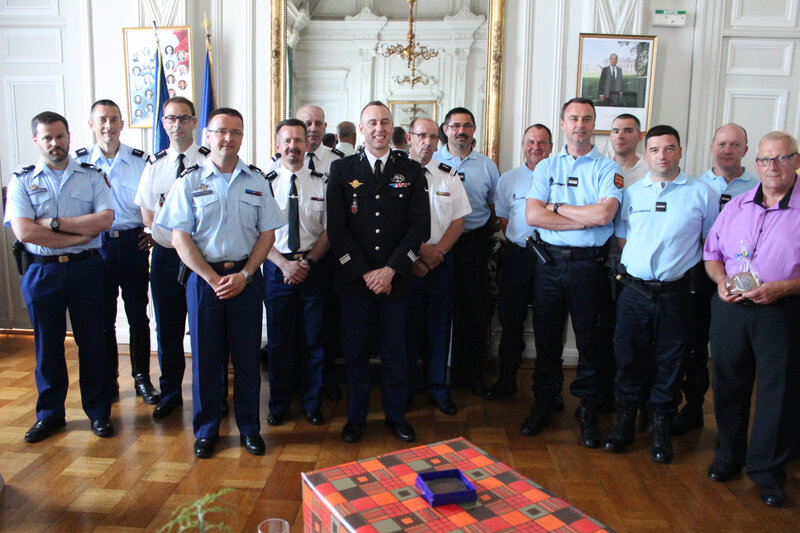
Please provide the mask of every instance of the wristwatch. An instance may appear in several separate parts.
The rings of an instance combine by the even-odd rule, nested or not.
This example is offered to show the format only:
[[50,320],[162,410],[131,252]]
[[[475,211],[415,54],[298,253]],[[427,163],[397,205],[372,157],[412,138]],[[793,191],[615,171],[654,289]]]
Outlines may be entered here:
[[253,275],[252,275],[245,270],[243,268],[240,272],[243,276],[245,280],[246,284],[250,284],[253,280]]
[[554,214],[558,214],[558,211],[559,207],[563,205],[563,203],[554,203],[554,205],[553,210]]
[[60,222],[58,217],[51,217],[50,227],[53,232],[59,232],[60,230]]
[[308,265],[309,271],[315,265],[315,261],[311,258],[309,256],[305,256],[302,260],[303,261]]

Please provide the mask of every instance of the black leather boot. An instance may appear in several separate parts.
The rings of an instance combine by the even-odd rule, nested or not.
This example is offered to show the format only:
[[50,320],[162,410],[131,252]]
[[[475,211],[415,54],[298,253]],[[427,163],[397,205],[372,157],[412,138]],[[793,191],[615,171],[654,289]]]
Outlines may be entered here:
[[627,445],[634,442],[637,408],[636,404],[632,404],[621,402],[617,402],[617,420],[615,426],[605,441],[604,445],[604,449],[611,453],[622,453]]
[[671,435],[681,435],[693,429],[702,428],[704,424],[702,401],[700,402],[687,402],[672,422],[671,431]]
[[119,385],[118,378],[119,374],[118,370],[119,364],[118,348],[116,336],[114,332],[104,334],[104,340],[107,360],[109,361],[111,370],[110,376],[112,376],[114,385],[113,388],[113,399],[119,399]]
[[673,448],[671,440],[670,431],[672,423],[672,416],[661,413],[654,413],[653,418],[652,441],[652,459],[656,462],[664,464],[672,463],[673,458]]
[[518,391],[517,380],[517,372],[516,368],[502,367],[500,369],[500,374],[496,383],[492,385],[486,393],[484,397],[488,400],[496,400],[516,394]]
[[160,395],[153,386],[150,380],[149,370],[150,362],[150,339],[149,334],[135,334],[131,333],[130,340],[130,353],[132,373],[134,380],[134,386],[137,396],[142,396],[144,403],[152,405],[158,404],[160,400]]
[[578,417],[581,429],[580,444],[587,448],[597,448],[601,446],[601,435],[597,423],[596,415],[593,406],[579,406]]

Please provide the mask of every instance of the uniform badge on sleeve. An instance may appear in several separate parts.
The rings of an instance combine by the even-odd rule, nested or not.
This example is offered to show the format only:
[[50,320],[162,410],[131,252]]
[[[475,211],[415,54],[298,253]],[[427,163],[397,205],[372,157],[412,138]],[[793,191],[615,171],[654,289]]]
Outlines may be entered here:
[[614,184],[618,189],[622,189],[624,186],[624,178],[622,175],[618,174],[615,173],[614,178]]

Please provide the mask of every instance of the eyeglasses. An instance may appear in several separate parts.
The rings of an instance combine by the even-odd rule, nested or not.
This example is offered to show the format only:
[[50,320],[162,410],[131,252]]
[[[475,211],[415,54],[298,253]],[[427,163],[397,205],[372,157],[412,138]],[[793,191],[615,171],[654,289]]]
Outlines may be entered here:
[[218,129],[214,130],[208,129],[210,130],[205,130],[209,133],[212,133],[219,137],[224,137],[229,135],[232,137],[243,137],[243,131],[236,129],[229,130],[227,129]]
[[409,134],[414,135],[423,139],[426,139],[430,141],[438,140],[438,134],[429,134],[418,132],[409,132]]
[[795,153],[793,154],[777,156],[772,158],[756,158],[755,161],[757,165],[763,168],[768,168],[773,161],[777,166],[787,166],[794,157],[799,154]]
[[176,116],[174,115],[168,115],[163,117],[166,122],[172,124],[176,122],[176,120],[183,124],[190,122],[195,116],[185,115]]
[[458,130],[462,128],[466,130],[471,130],[475,128],[475,124],[469,123],[463,123],[465,124],[457,123],[452,123],[448,125],[449,128]]

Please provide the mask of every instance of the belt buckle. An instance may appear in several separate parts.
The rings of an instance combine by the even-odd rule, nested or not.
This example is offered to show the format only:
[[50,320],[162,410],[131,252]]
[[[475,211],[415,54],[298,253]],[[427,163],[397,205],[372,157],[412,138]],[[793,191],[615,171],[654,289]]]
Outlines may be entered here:
[[59,263],[67,263],[70,261],[70,257],[67,255],[60,255],[57,260],[58,260]]
[[109,231],[109,236],[112,238],[119,238],[120,234],[120,231],[116,230],[113,230]]
[[223,263],[223,268],[226,270],[230,270],[234,268],[235,264],[235,262],[231,261],[227,261]]

